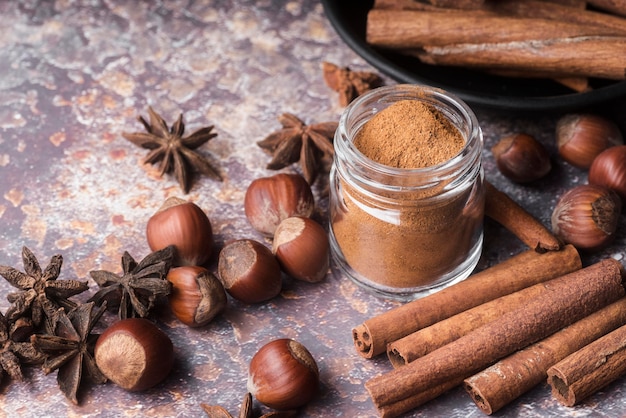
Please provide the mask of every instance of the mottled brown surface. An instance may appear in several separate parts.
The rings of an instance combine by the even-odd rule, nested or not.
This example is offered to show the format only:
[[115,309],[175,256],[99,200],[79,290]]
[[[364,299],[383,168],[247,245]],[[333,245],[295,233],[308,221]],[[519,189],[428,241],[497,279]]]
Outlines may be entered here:
[[[295,1],[130,2],[96,1],[0,2],[0,263],[21,268],[20,249],[26,244],[44,264],[57,252],[65,256],[61,278],[89,279],[91,288],[85,299],[96,290],[87,272],[100,268],[120,272],[120,259],[124,250],[141,259],[149,252],[144,231],[148,219],[168,196],[182,195],[173,177],[159,178],[156,168],[140,164],[146,152],[125,141],[119,133],[143,129],[134,118],[151,104],[170,124],[183,111],[188,131],[213,123],[218,136],[199,150],[218,164],[225,179],[222,184],[203,177],[186,196],[207,211],[216,233],[216,250],[228,239],[247,238],[264,239],[246,222],[242,204],[245,189],[252,179],[272,174],[264,168],[268,158],[255,143],[279,127],[277,115],[289,111],[309,122],[337,120],[342,110],[335,94],[323,83],[321,65],[323,60],[363,70],[373,70],[338,38],[317,2]],[[244,395],[248,362],[260,346],[271,339],[291,336],[306,345],[319,363],[322,383],[320,397],[301,412],[304,417],[372,417],[376,413],[363,385],[368,379],[392,368],[385,359],[365,360],[355,353],[349,330],[364,320],[397,305],[369,295],[333,270],[323,283],[309,284],[286,279],[282,295],[263,305],[247,306],[230,300],[227,312],[205,328],[189,330],[164,309],[159,319],[161,327],[172,339],[176,348],[175,370],[165,383],[144,393],[129,393],[111,384],[99,387],[84,385],[80,406],[71,406],[56,386],[56,373],[45,376],[37,369],[26,369],[23,384],[5,379],[1,385],[0,416],[129,416],[205,416],[199,403],[220,404],[235,414]],[[555,115],[501,115],[479,110],[478,116],[485,133],[485,175],[546,223],[559,195],[570,185],[584,183],[587,175],[556,158],[554,139]],[[489,149],[503,135],[525,130],[547,145],[556,163],[548,179],[532,186],[514,186],[498,173]],[[612,417],[626,415],[624,378],[572,410],[561,406],[550,395],[548,385],[543,385],[500,412],[501,417],[577,416]],[[456,390],[419,409],[409,416],[481,417],[481,413],[464,392]],[[484,256],[478,268],[484,268],[521,250],[521,244],[492,223],[487,223]],[[585,264],[608,255],[624,262],[626,234],[622,219],[616,243],[599,255],[585,256]],[[319,198],[317,219],[325,220],[326,200]],[[0,291],[6,293],[11,287],[1,280]],[[8,302],[0,296],[0,309],[7,310]]]

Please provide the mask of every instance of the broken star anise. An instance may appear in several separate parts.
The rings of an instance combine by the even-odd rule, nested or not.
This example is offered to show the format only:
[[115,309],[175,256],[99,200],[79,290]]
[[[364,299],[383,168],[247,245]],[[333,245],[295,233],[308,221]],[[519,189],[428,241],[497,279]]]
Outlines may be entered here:
[[171,283],[165,278],[172,264],[175,252],[175,246],[169,246],[165,248],[151,253],[138,263],[128,252],[124,252],[122,259],[123,274],[120,276],[111,272],[102,270],[93,271],[89,273],[101,289],[88,300],[100,305],[105,302],[112,308],[117,308],[119,318],[124,319],[132,317],[146,317],[159,297],[166,296],[171,292]]
[[66,397],[75,404],[78,404],[77,394],[84,372],[91,381],[98,384],[105,383],[107,379],[100,371],[93,356],[93,351],[98,335],[90,333],[106,309],[106,304],[96,309],[94,303],[79,304],[76,309],[68,314],[62,308],[55,312],[53,324],[55,331],[51,334],[34,334],[31,338],[32,345],[46,356],[43,365],[44,374],[48,374],[58,369],[57,378],[58,385]]
[[124,138],[138,146],[151,150],[145,158],[144,163],[154,164],[159,163],[160,175],[173,172],[175,177],[184,193],[188,193],[191,187],[194,173],[198,172],[217,180],[222,181],[222,177],[206,158],[194,150],[218,135],[212,132],[213,126],[201,128],[188,136],[183,137],[185,127],[182,112],[170,129],[162,117],[149,106],[149,123],[141,115],[137,118],[144,126],[147,132],[129,133],[121,133]]
[[14,380],[22,380],[23,376],[21,368],[21,364],[34,364],[41,363],[44,358],[33,346],[30,342],[20,342],[12,339],[10,333],[10,323],[4,315],[0,312],[0,383],[6,373]]
[[6,314],[8,321],[13,322],[23,316],[29,316],[34,326],[38,327],[45,323],[44,318],[48,317],[60,307],[70,311],[75,308],[76,303],[67,298],[78,294],[88,289],[88,283],[75,280],[58,280],[63,260],[61,254],[54,255],[46,268],[43,271],[36,257],[27,247],[22,247],[23,273],[10,266],[0,266],[0,274],[13,286],[21,290],[7,294],[7,298],[11,304]]
[[283,128],[269,135],[261,141],[257,142],[258,146],[274,156],[266,168],[273,170],[278,170],[299,161],[303,175],[310,185],[314,182],[321,167],[323,167],[322,160],[326,158],[331,158],[334,154],[333,137],[338,125],[336,122],[326,122],[307,125],[292,113],[284,113],[278,118]]
[[329,88],[339,93],[339,101],[340,105],[345,107],[360,95],[374,88],[379,87],[383,84],[382,79],[376,73],[363,71],[353,71],[347,67],[340,67],[334,64],[327,62],[323,62],[322,67],[324,81]]

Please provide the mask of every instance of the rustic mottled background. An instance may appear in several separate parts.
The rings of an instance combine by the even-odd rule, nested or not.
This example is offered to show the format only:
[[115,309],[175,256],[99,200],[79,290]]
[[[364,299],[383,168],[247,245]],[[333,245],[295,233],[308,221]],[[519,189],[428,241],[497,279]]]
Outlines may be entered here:
[[[343,43],[326,20],[322,6],[316,1],[175,1],[132,2],[119,0],[63,1],[0,1],[0,263],[22,269],[20,250],[25,244],[45,266],[54,253],[65,257],[61,277],[89,280],[91,290],[78,298],[87,299],[96,289],[87,272],[99,268],[121,272],[120,259],[124,250],[141,259],[149,252],[145,237],[146,222],[168,196],[183,195],[173,177],[159,178],[155,168],[140,163],[146,152],[125,141],[119,132],[142,130],[135,118],[151,105],[171,124],[182,111],[189,131],[212,124],[219,135],[199,150],[217,164],[226,179],[222,184],[201,178],[187,197],[208,212],[216,234],[216,255],[225,240],[247,237],[262,240],[244,218],[242,199],[251,179],[272,174],[264,168],[268,158],[255,143],[278,126],[277,115],[290,111],[307,122],[337,120],[342,110],[335,95],[322,81],[320,63],[325,60],[356,69],[373,70]],[[0,416],[129,416],[204,416],[199,403],[221,404],[235,415],[245,391],[248,361],[261,345],[273,338],[292,337],[306,345],[319,362],[322,384],[320,397],[301,412],[304,417],[368,417],[377,415],[363,385],[366,380],[391,368],[384,359],[364,360],[352,348],[351,327],[396,305],[365,293],[334,271],[323,283],[312,285],[285,279],[283,294],[266,304],[247,306],[229,299],[229,310],[207,327],[192,330],[176,321],[165,306],[158,322],[176,345],[176,368],[166,382],[144,393],[128,393],[112,385],[82,387],[80,407],[70,404],[57,388],[56,373],[46,376],[38,369],[27,368],[24,383],[5,378],[1,385]],[[586,182],[586,174],[565,164],[556,157],[554,142],[555,115],[526,115],[500,114],[476,109],[485,134],[485,168],[487,177],[546,223],[558,197],[568,186]],[[497,172],[489,148],[502,135],[525,130],[543,142],[554,156],[555,168],[545,182],[525,187],[512,185]],[[550,396],[546,384],[520,399],[498,415],[529,417],[550,416],[616,417],[626,415],[626,397],[623,378],[576,409],[561,408]],[[419,409],[409,416],[481,417],[481,413],[461,390],[456,390]],[[494,224],[487,223],[484,254],[480,269],[520,251],[520,244]],[[585,258],[585,264],[607,255],[624,260],[626,235],[623,221],[615,244],[601,254]],[[319,220],[326,218],[326,203],[317,190]],[[3,295],[12,288],[2,279],[0,289]],[[7,310],[8,302],[1,296],[0,309]]]

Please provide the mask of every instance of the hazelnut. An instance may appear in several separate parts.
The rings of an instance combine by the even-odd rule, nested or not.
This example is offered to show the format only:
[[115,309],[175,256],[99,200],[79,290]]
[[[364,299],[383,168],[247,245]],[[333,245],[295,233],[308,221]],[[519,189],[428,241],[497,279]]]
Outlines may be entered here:
[[202,266],[182,266],[170,269],[166,279],[172,283],[172,290],[168,297],[171,310],[180,321],[191,327],[199,327],[207,324],[217,315],[225,309],[227,302],[226,293],[222,284],[215,276]]
[[317,364],[311,354],[303,344],[291,339],[278,339],[270,342],[259,349],[250,362],[248,381],[247,386],[249,391],[258,401],[271,408],[281,410],[296,409],[310,402],[318,392],[319,382],[319,372]]
[[615,236],[621,210],[621,201],[618,195],[606,187],[594,185],[577,186],[563,194],[557,203],[551,217],[552,228],[556,236],[580,250],[595,251],[600,249],[611,243]]
[[492,149],[496,162],[498,168],[503,175],[513,181],[519,183],[525,183],[537,180],[548,174],[552,167],[549,155],[544,146],[532,136],[523,133],[519,133],[502,138]]
[[273,298],[280,293],[282,286],[282,281],[280,265],[269,248],[259,242],[248,239],[242,239],[227,244],[220,253],[218,263],[218,274],[227,292],[235,299],[248,303],[258,303]]
[[162,381],[171,371],[174,361],[174,350],[170,338],[153,323],[146,319],[140,318],[128,318],[117,322],[108,327],[97,340],[94,351],[95,360],[98,367],[107,378],[119,386],[130,391],[141,391],[154,386]]
[[201,265],[208,261],[212,253],[213,241],[212,227],[209,219],[202,209],[194,203],[175,197],[169,197],[161,207],[148,221],[146,230],[147,240],[152,252],[173,245],[177,248],[174,265]]
[[626,203],[626,145],[610,147],[598,155],[594,160],[590,168],[588,179],[590,183],[604,186],[614,190]]
[[591,114],[569,114],[560,118],[557,123],[556,130],[556,135],[558,151],[562,158],[569,163],[581,169],[588,169],[591,165],[595,157],[604,150],[612,146],[623,144],[623,138],[617,125],[610,120],[603,117]]
[[280,173],[269,177],[260,178],[251,182],[246,192],[244,200],[244,207],[246,216],[251,225],[258,231],[266,236],[271,237],[282,220],[292,216],[300,216],[307,217],[311,216],[314,210],[314,198],[310,186],[300,174],[290,174]]
[[284,271],[293,278],[310,282],[317,282],[322,280],[328,272],[330,247],[328,237],[323,227],[312,219],[300,217],[291,217],[282,221],[276,230],[274,238],[272,250]]

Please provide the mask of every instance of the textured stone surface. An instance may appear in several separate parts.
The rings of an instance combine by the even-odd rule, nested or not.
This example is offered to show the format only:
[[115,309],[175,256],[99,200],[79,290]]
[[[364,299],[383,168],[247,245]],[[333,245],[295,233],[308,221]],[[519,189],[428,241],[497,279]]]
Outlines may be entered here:
[[[264,168],[268,158],[255,143],[278,126],[277,115],[291,111],[307,122],[337,120],[342,111],[335,94],[323,84],[319,65],[325,60],[357,69],[373,70],[341,41],[326,20],[320,3],[305,1],[185,1],[133,2],[118,0],[66,1],[0,1],[0,263],[21,268],[20,249],[26,244],[44,264],[56,252],[65,256],[61,278],[88,279],[92,289],[78,298],[87,299],[97,287],[87,272],[100,268],[121,273],[120,258],[125,249],[139,260],[149,252],[145,237],[146,222],[168,196],[183,196],[172,176],[159,177],[156,168],[140,163],[146,152],[123,140],[120,132],[143,130],[135,118],[151,105],[170,123],[183,111],[188,131],[213,123],[218,136],[199,150],[215,162],[225,177],[223,184],[200,178],[187,197],[205,210],[214,224],[217,251],[225,241],[238,238],[264,239],[247,224],[241,203],[250,180],[273,173]],[[307,346],[319,363],[322,383],[320,396],[302,411],[302,417],[369,417],[377,414],[362,384],[372,377],[391,368],[385,359],[363,360],[352,347],[351,327],[398,304],[365,293],[334,271],[320,284],[302,283],[286,278],[282,295],[263,305],[247,306],[229,299],[228,311],[205,328],[190,330],[176,320],[164,306],[158,323],[176,345],[176,369],[162,385],[143,393],[128,393],[110,384],[98,387],[83,385],[80,407],[69,404],[56,385],[56,372],[46,376],[38,369],[25,368],[26,380],[20,383],[5,378],[1,385],[0,416],[204,416],[199,403],[221,404],[235,415],[245,391],[248,362],[259,347],[273,338],[293,337]],[[554,145],[554,115],[503,115],[479,110],[478,116],[485,135],[485,175],[547,224],[558,196],[568,187],[586,182],[586,174],[559,161]],[[545,181],[526,187],[512,185],[497,172],[489,149],[501,136],[522,130],[543,141],[553,155],[556,167]],[[558,406],[544,384],[509,407],[501,414],[525,417],[554,416],[626,416],[622,379],[574,410]],[[456,390],[409,414],[413,416],[478,417],[482,415],[462,390]],[[496,225],[488,222],[481,269],[520,251],[521,245]],[[586,264],[603,257],[625,258],[626,233],[623,220],[616,243],[602,253],[584,257]],[[0,309],[7,310],[6,294],[12,287],[0,281]],[[326,203],[317,190],[319,221],[326,219]]]

